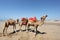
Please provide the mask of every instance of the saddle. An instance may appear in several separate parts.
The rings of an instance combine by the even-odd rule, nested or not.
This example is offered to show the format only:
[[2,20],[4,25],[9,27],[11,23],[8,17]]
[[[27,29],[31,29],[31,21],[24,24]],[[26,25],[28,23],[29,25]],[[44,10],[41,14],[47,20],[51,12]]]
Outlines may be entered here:
[[26,18],[22,18],[21,20],[23,25],[26,25],[28,21]]
[[36,22],[36,17],[31,18],[33,17],[29,18],[30,21],[32,22]]

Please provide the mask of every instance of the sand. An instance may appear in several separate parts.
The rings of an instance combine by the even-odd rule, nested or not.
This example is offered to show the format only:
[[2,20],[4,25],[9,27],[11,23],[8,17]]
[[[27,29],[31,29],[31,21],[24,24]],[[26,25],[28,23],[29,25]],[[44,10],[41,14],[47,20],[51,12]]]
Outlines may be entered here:
[[[4,22],[6,21],[0,21],[0,40],[60,40],[60,20],[59,22],[55,21],[50,22],[52,21],[46,21],[44,25],[38,27],[38,32],[41,32],[39,33],[35,36],[35,33],[33,32],[28,32],[27,34],[27,31],[19,31],[15,33],[11,34],[10,33],[14,32],[13,31],[13,27],[11,26],[9,26],[8,31],[7,30],[8,34],[9,34],[11,35],[5,36],[3,36],[2,32],[3,34]],[[19,28],[19,26],[17,24],[16,27],[17,31]],[[24,27],[21,28],[24,29]],[[32,27],[31,26],[31,28],[32,28]]]

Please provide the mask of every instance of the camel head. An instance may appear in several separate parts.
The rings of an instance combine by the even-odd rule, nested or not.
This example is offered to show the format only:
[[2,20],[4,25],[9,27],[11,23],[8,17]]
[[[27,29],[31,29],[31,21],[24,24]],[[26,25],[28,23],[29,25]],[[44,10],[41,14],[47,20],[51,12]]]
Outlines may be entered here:
[[44,15],[47,17],[48,17],[48,15]]
[[44,15],[46,16],[42,16],[40,22],[39,26],[40,24],[40,26],[43,25],[45,20],[48,15]]
[[19,22],[19,19],[16,20],[18,25]]
[[43,16],[41,17],[41,21],[44,21],[48,15]]

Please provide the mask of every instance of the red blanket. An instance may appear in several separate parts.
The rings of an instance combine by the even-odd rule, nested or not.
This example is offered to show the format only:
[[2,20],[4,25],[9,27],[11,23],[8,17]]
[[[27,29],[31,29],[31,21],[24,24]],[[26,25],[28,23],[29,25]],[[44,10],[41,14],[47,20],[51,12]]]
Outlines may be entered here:
[[23,21],[27,19],[25,18],[20,19]]
[[33,17],[29,18],[29,20],[33,20],[31,21],[36,22],[36,17],[31,18]]

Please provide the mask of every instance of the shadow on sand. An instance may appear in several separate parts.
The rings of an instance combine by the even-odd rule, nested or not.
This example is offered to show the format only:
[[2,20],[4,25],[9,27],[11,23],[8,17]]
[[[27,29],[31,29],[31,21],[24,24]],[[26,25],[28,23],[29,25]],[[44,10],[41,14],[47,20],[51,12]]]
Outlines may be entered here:
[[17,32],[22,31],[23,32],[27,30],[16,30],[16,32],[14,31],[8,34],[11,35]]
[[41,32],[37,30],[37,33],[35,30],[31,30],[29,31],[37,34],[35,35],[40,34],[46,34],[46,32]]
[[41,34],[46,34],[46,32],[41,32],[37,30],[37,33],[35,30],[28,29],[24,30],[16,30],[16,32],[15,31],[8,34],[11,35],[13,34],[20,31],[25,32],[26,30],[30,30],[28,31],[31,32],[36,33],[36,35]]

